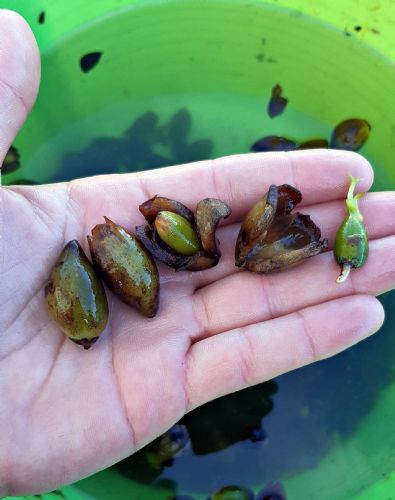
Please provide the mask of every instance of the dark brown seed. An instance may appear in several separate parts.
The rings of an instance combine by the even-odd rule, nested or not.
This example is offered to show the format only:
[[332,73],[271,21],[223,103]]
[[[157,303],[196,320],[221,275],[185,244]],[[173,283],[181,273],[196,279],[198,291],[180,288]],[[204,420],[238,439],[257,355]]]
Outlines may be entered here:
[[319,149],[321,148],[326,149],[330,146],[329,145],[328,141],[325,139],[315,138],[317,139],[313,139],[300,143],[297,149],[299,150],[310,149]]
[[20,166],[20,156],[17,150],[14,146],[11,146],[7,153],[5,157],[1,168],[1,173],[6,174],[13,172],[19,168]]
[[365,143],[369,136],[371,128],[370,124],[366,120],[353,118],[344,121],[337,125],[332,134],[330,145],[331,148],[354,151],[358,151]]
[[255,152],[266,152],[287,151],[291,151],[296,150],[297,146],[296,142],[287,138],[279,136],[267,136],[257,141],[251,146],[251,150]]
[[272,92],[271,98],[268,104],[267,111],[269,116],[272,118],[281,114],[282,114],[289,100],[282,96],[282,87],[278,84],[273,87]]
[[155,262],[141,243],[134,235],[105,217],[106,224],[97,225],[92,231],[92,236],[87,236],[93,261],[101,276],[109,288],[124,302],[138,309],[148,317],[153,317],[157,313],[159,302],[159,279],[158,272]]
[[242,267],[254,272],[261,273],[269,273],[279,271],[290,267],[301,262],[307,258],[318,254],[327,248],[327,240],[320,241],[321,234],[319,229],[311,220],[309,216],[297,213],[297,214],[284,216],[275,220],[269,230],[265,239],[258,243],[250,252],[247,256]]
[[241,227],[237,241],[235,254],[236,260],[236,265],[257,273],[267,273],[281,270],[294,265],[309,257],[317,254],[327,248],[327,240],[320,241],[321,233],[319,229],[307,215],[297,213],[292,215],[291,211],[302,199],[301,192],[289,185],[276,186],[272,185],[265,197],[261,200],[251,209]]
[[59,257],[52,271],[50,279],[45,288],[45,293],[50,315],[58,324],[63,332],[75,342],[89,348],[97,339],[105,327],[108,319],[108,306],[104,288],[82,249],[75,239],[66,245]]
[[300,191],[289,185],[285,184],[279,186],[271,185],[266,195],[254,205],[247,215],[242,224],[236,244],[236,254],[237,256],[236,265],[242,264],[246,256],[254,245],[266,235],[267,230],[272,223],[275,217],[283,216],[290,213],[297,204],[301,202],[302,198]]
[[98,52],[93,52],[86,54],[80,58],[80,66],[82,71],[86,73],[93,69],[99,62],[103,54],[102,52],[96,51]]

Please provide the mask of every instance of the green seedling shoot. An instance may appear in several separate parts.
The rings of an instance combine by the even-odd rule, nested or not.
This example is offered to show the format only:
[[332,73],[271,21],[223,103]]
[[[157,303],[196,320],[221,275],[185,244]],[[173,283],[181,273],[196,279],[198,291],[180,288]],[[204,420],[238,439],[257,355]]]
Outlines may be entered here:
[[338,284],[344,282],[349,275],[352,268],[359,268],[363,266],[368,256],[368,238],[362,215],[359,210],[358,202],[365,193],[361,193],[354,195],[354,190],[358,182],[362,180],[350,176],[350,185],[346,201],[346,206],[348,211],[348,215],[342,223],[337,233],[334,248],[334,256],[336,261],[341,267],[341,273],[337,279]]

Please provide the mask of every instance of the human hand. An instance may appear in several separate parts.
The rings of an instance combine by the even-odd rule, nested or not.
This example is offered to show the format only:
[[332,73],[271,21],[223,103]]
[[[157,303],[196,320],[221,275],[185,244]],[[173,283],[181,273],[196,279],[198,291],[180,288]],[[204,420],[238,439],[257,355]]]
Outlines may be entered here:
[[[372,167],[360,156],[347,152],[318,150],[284,154],[260,154],[237,156],[138,174],[111,175],[46,186],[0,188],[1,291],[0,298],[0,495],[42,492],[79,479],[124,458],[162,433],[190,410],[210,400],[334,354],[375,332],[383,322],[383,309],[374,296],[395,286],[395,219],[395,193],[370,193],[359,203],[371,238],[370,256],[364,268],[353,271],[346,284],[335,284],[339,269],[330,250],[285,273],[262,276],[244,272],[234,266],[234,246],[241,220],[254,202],[264,194],[270,184],[291,183],[303,192],[303,212],[311,215],[331,244],[345,214],[344,200],[348,187],[348,174],[366,179],[358,187],[367,191],[372,183]],[[158,315],[152,319],[145,318],[109,293],[110,320],[98,342],[88,352],[66,339],[47,313],[43,287],[65,242],[77,238],[88,254],[86,236],[104,215],[131,230],[143,220],[136,207],[155,194],[176,198],[193,209],[198,200],[209,196],[220,198],[230,205],[234,213],[218,231],[223,257],[217,267],[200,273],[177,273],[161,265],[161,303]],[[39,79],[39,59],[30,30],[18,16],[3,11],[0,15],[0,163],[34,101]]]

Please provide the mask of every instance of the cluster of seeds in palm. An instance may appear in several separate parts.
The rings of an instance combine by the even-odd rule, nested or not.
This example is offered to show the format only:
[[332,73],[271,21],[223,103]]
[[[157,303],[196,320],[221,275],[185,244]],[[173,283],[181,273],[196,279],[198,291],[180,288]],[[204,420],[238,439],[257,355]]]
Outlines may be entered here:
[[[45,289],[45,293],[49,312],[67,337],[88,350],[97,340],[108,322],[108,302],[102,280],[110,291],[124,303],[136,309],[147,318],[153,318],[159,311],[160,279],[155,259],[178,271],[203,271],[217,265],[221,256],[217,234],[217,228],[221,220],[230,216],[231,208],[221,200],[209,198],[200,201],[194,212],[178,201],[156,195],[138,207],[148,223],[138,226],[134,233],[105,217],[105,222],[94,227],[88,240],[92,264],[76,239],[68,242],[57,259]],[[294,266],[328,249],[328,239],[321,239],[321,231],[308,215],[292,211],[302,200],[302,193],[294,187],[285,184],[279,186],[271,185],[266,193],[248,212],[241,226],[235,249],[235,265],[248,271],[264,274],[282,271]],[[351,177],[351,184],[346,202],[349,213],[340,227],[336,238],[334,256],[342,271],[337,281],[343,283],[352,268],[360,267],[365,263],[368,252],[368,240],[363,220],[358,208],[358,200],[362,195],[353,193],[358,180]]]

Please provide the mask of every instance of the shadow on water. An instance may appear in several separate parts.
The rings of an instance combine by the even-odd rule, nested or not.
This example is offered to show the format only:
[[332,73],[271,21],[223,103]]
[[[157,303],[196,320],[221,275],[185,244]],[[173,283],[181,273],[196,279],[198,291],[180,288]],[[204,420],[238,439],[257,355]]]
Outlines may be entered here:
[[[371,411],[382,389],[394,381],[395,346],[393,292],[381,297],[387,313],[387,320],[379,334],[334,357],[284,375],[276,379],[219,399],[202,406],[184,417],[177,425],[142,450],[114,466],[114,470],[136,481],[162,487],[175,492],[181,490],[207,493],[229,484],[241,484],[251,486],[275,480],[286,474],[295,473],[316,465],[334,443],[334,436],[348,437],[354,432],[361,419]],[[51,180],[63,181],[89,175],[137,171],[210,158],[214,146],[210,139],[188,140],[193,122],[190,114],[186,108],[176,111],[168,123],[161,123],[157,114],[153,112],[144,113],[136,119],[121,137],[102,137],[94,139],[84,150],[65,154],[61,167]]]
[[124,133],[122,137],[102,137],[94,139],[86,148],[81,151],[69,153],[64,156],[61,167],[55,174],[51,180],[55,182],[66,181],[81,177],[93,175],[141,171],[178,164],[202,160],[210,157],[213,146],[212,141],[208,139],[203,139],[192,142],[188,140],[192,122],[189,111],[184,108],[175,113],[167,124],[160,124],[158,115],[153,112],[147,112],[138,117]]
[[[134,480],[159,487],[162,483],[175,482],[182,488],[206,493],[214,490],[217,486],[236,482],[251,485],[273,480],[287,473],[294,473],[316,465],[333,444],[334,434],[345,436],[352,434],[360,421],[373,407],[381,389],[394,380],[395,338],[391,333],[392,313],[388,310],[387,322],[379,334],[332,358],[279,377],[276,381],[270,381],[211,402],[185,416],[177,425],[142,450],[114,466],[118,472]],[[161,123],[157,114],[151,111],[140,115],[120,137],[102,137],[94,139],[84,150],[65,154],[61,167],[51,181],[63,181],[89,175],[138,171],[210,158],[213,147],[212,141],[205,139],[190,142],[189,137],[193,121],[188,110],[184,108],[175,112],[168,123]],[[388,294],[381,299],[389,307],[393,297]]]
[[[175,480],[183,490],[202,492],[212,491],[218,484],[235,484],[253,485],[279,478],[287,473],[294,473],[317,465],[333,444],[335,435],[346,437],[352,434],[363,417],[371,411],[381,390],[394,380],[395,342],[392,325],[393,319],[389,317],[379,334],[334,357],[284,375],[273,381],[266,382],[208,403],[185,416],[180,422],[187,430],[190,441],[181,452],[175,454],[172,462],[160,468],[154,468],[147,458],[147,447],[114,466],[117,471],[136,481],[158,485],[158,481],[165,478]],[[383,306],[389,305],[393,299],[389,293],[382,297]]]

